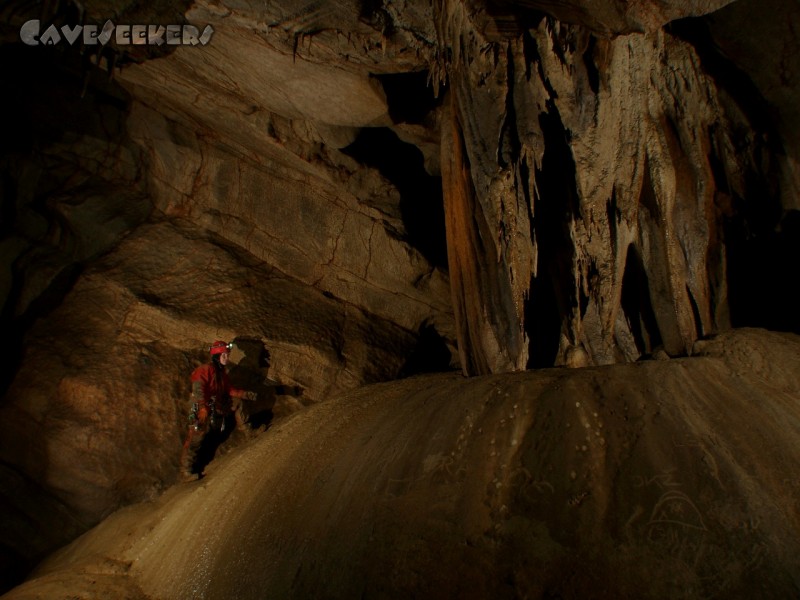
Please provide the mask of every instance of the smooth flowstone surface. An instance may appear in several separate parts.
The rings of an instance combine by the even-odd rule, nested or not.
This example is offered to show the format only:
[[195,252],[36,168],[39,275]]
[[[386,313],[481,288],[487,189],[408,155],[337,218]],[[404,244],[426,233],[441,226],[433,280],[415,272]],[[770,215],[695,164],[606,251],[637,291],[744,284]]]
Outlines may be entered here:
[[154,502],[125,508],[48,560],[27,583],[9,593],[8,598],[60,597],[199,598],[510,598],[514,597],[623,598],[795,597],[800,590],[800,516],[796,501],[800,487],[800,338],[790,335],[744,330],[699,343],[692,358],[570,370],[560,369],[467,379],[451,374],[427,376],[368,387],[296,414],[210,466],[206,480],[176,486]]

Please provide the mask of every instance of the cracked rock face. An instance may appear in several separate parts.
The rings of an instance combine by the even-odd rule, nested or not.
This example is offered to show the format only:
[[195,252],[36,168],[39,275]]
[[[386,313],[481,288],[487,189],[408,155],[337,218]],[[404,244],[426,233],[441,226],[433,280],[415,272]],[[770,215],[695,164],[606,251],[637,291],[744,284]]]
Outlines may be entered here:
[[[6,434],[0,447],[3,462],[26,472],[47,488],[55,490],[83,526],[99,521],[114,507],[158,492],[173,475],[189,391],[188,382],[179,376],[205,361],[204,339],[243,339],[242,349],[267,339],[268,361],[257,375],[285,385],[301,385],[305,404],[335,395],[365,382],[393,378],[402,366],[403,357],[413,346],[413,336],[400,326],[373,318],[350,304],[308,292],[308,287],[231,250],[195,227],[165,224],[142,226],[111,253],[84,273],[60,306],[28,333],[25,359],[3,407]],[[174,261],[162,261],[167,246]]]
[[[302,397],[279,399],[272,409],[280,415],[369,383],[424,371],[456,368],[471,376],[541,367],[602,365],[687,355],[699,340],[743,324],[800,332],[792,287],[799,263],[797,35],[799,2],[759,4],[754,0],[565,1],[231,2],[162,3],[148,8],[122,0],[63,4],[54,14],[20,2],[0,9],[0,53],[9,91],[2,103],[9,122],[0,157],[3,166],[0,291],[2,324],[21,351],[3,366],[0,429],[4,515],[23,514],[27,522],[44,524],[37,533],[9,520],[8,571],[25,568],[120,505],[156,494],[174,478],[186,401],[187,376],[211,340],[223,337],[269,353],[269,368],[250,375],[302,388]],[[110,46],[99,52],[22,46],[17,33],[25,20],[102,22],[112,17],[118,22],[212,24],[215,34],[207,47],[153,48]]]

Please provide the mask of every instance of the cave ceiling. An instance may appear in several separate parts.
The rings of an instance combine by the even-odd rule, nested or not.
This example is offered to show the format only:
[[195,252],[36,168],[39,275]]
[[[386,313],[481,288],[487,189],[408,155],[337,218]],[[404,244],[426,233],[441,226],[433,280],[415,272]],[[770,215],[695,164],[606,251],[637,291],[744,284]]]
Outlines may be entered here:
[[[60,61],[57,76],[66,80],[82,77],[81,96],[95,92],[106,111],[117,110],[115,132],[84,103],[77,129],[88,119],[125,154],[100,175],[123,183],[127,196],[138,190],[160,215],[185,218],[229,240],[289,275],[413,330],[432,322],[467,374],[566,363],[569,354],[595,364],[632,360],[662,344],[672,354],[686,353],[694,339],[730,325],[728,283],[744,288],[728,265],[737,240],[755,225],[729,222],[740,214],[762,212],[760,227],[774,229],[786,211],[797,209],[796,151],[798,136],[795,96],[796,5],[774,3],[774,10],[756,9],[754,2],[699,2],[214,2],[183,3],[85,2],[43,6],[19,3],[5,9],[4,40],[14,40],[21,23],[36,17],[43,23],[190,23],[213,28],[212,42],[196,47],[109,45],[76,49],[63,41],[46,56],[31,51],[23,60]],[[86,229],[72,224],[81,242],[70,243],[71,258],[50,257],[7,284],[8,308],[18,317],[65,271],[115,244],[85,242]],[[369,243],[408,245],[420,255],[398,273],[371,262],[366,277],[359,273],[363,255],[336,254],[338,232],[368,237]],[[400,293],[425,306],[396,308],[381,297],[383,278],[430,281],[436,292],[404,290]],[[29,239],[44,230],[47,216],[33,215],[18,228]],[[270,219],[272,197],[283,198],[290,220]],[[18,239],[11,252],[64,254],[51,248],[28,248]],[[298,194],[324,198],[313,207],[287,199]],[[284,243],[280,232],[289,222],[300,244]],[[414,181],[390,171],[402,159],[403,169],[415,170]],[[219,202],[232,219],[220,219]],[[735,321],[747,311],[734,305]],[[9,41],[8,53],[24,51]]]

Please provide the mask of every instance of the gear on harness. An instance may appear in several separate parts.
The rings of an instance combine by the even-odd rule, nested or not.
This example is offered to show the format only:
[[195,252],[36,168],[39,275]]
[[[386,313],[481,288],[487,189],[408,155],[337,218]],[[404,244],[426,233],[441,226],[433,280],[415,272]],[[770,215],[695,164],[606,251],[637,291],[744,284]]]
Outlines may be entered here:
[[191,410],[189,414],[189,423],[191,427],[193,427],[195,431],[199,431],[200,427],[198,412],[199,408],[198,403],[194,402],[192,406]]
[[209,424],[211,429],[215,429],[216,425],[216,415],[217,417],[216,408],[216,396],[211,396],[208,402],[209,420]]

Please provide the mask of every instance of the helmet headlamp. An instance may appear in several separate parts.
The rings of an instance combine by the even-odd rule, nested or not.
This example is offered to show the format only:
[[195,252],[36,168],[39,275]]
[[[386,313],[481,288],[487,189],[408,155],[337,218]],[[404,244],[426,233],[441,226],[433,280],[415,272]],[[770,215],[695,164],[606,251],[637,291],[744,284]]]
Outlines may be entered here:
[[234,344],[218,340],[213,343],[210,348],[210,353],[212,356],[218,354],[229,353],[233,345]]

